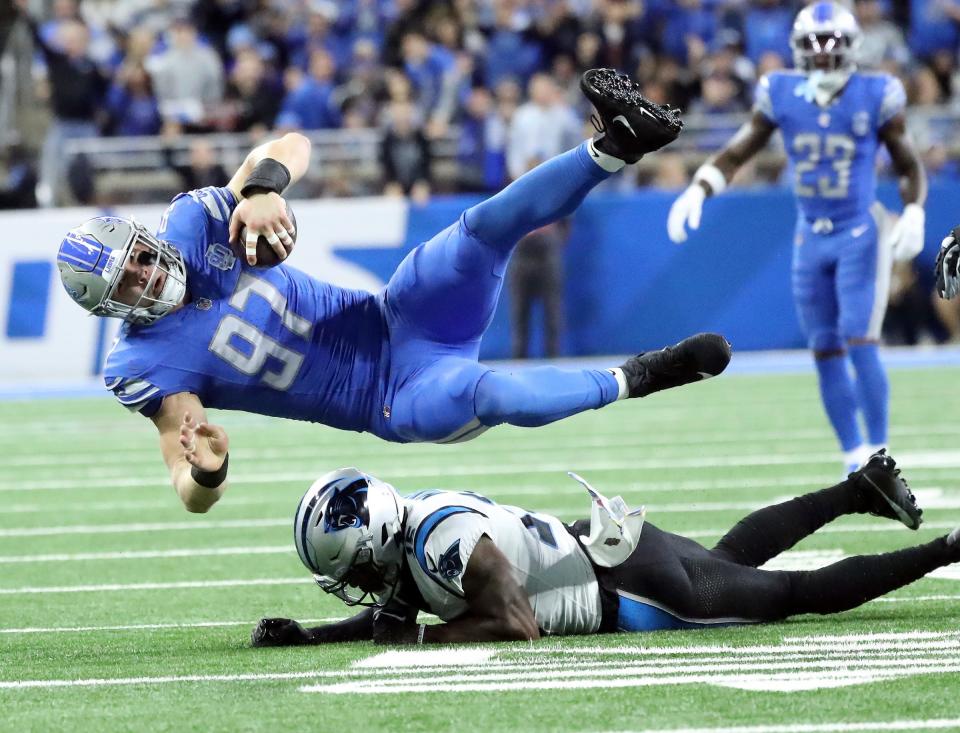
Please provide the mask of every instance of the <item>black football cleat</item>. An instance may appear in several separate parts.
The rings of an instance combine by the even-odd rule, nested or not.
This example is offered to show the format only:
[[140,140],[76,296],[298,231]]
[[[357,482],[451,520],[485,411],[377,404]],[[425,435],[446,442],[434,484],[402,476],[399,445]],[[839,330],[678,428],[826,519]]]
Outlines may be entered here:
[[639,85],[627,76],[612,69],[590,69],[583,74],[580,81],[581,90],[597,111],[597,116],[592,116],[591,120],[600,134],[594,140],[594,146],[602,152],[629,163],[635,163],[645,154],[659,149],[676,139],[683,126],[678,110],[673,110],[655,103],[642,96]]
[[642,353],[627,360],[621,367],[626,379],[630,397],[644,397],[655,392],[699,381],[719,374],[725,369],[731,358],[731,346],[722,335],[711,333],[701,333],[687,338],[675,345],[666,347],[658,351]]
[[912,530],[917,530],[922,522],[922,510],[917,504],[915,497],[902,477],[894,459],[883,449],[872,455],[863,466],[848,477],[862,490],[866,502],[867,512],[873,515],[897,520]]

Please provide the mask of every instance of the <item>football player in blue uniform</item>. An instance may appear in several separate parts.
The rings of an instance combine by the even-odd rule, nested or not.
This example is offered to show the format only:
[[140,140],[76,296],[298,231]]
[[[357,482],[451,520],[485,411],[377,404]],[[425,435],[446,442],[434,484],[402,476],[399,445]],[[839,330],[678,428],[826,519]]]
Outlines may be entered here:
[[[815,2],[798,13],[791,35],[796,70],[771,72],[760,80],[751,118],[719,153],[696,171],[693,182],[674,203],[668,217],[668,234],[675,243],[687,240],[686,228],[698,229],[705,197],[722,193],[738,169],[766,145],[776,129],[780,129],[790,165],[798,208],[791,285],[799,317],[815,360],[823,405],[842,447],[847,470],[854,470],[866,457],[887,443],[889,385],[879,356],[878,341],[888,295],[892,259],[909,261],[923,249],[926,175],[905,131],[905,94],[901,82],[890,74],[857,72],[855,58],[862,34],[852,14],[836,2]],[[898,176],[904,209],[897,222],[875,201],[877,148],[883,142]],[[866,440],[857,419],[861,413],[866,427]],[[852,379],[848,367],[851,363],[857,379]]]
[[[256,267],[256,241],[263,234],[282,260],[293,245],[292,224],[280,193],[308,168],[309,141],[295,133],[255,148],[225,188],[210,187],[178,195],[165,213],[155,237],[136,222],[116,217],[97,217],[67,234],[57,258],[62,280],[71,297],[93,314],[125,319],[104,367],[106,385],[125,406],[152,419],[160,433],[161,449],[176,491],[189,511],[206,511],[226,489],[228,436],[206,424],[204,408],[234,409],[323,423],[340,429],[370,432],[388,441],[464,441],[495,425],[539,426],[628,397],[638,397],[719,374],[730,360],[730,345],[717,334],[699,334],[663,350],[641,354],[614,369],[562,369],[546,366],[509,371],[478,364],[479,343],[492,318],[511,251],[522,236],[573,211],[592,188],[628,163],[675,140],[682,126],[676,112],[646,101],[628,78],[611,70],[590,70],[580,80],[584,92],[597,109],[598,136],[532,170],[493,197],[465,211],[457,222],[411,251],[380,293],[344,289],[318,280],[282,263],[272,268]],[[247,259],[235,257],[229,245],[246,226]]]
[[[252,632],[255,647],[365,640],[390,643],[446,643],[537,639],[542,636],[711,627],[779,620],[802,613],[828,614],[848,610],[912,582],[938,568],[960,561],[960,529],[928,542],[889,553],[852,557],[813,571],[765,571],[758,567],[842,514],[869,513],[899,521],[914,530],[921,524],[921,512],[891,457],[880,452],[837,485],[753,512],[732,528],[712,549],[644,522],[643,511],[623,512],[622,498],[607,499],[588,486],[593,509],[591,518],[568,525],[549,515],[498,504],[476,493],[432,490],[402,497],[388,484],[352,468],[332,472],[317,480],[300,501],[294,520],[294,540],[301,560],[322,588],[350,605],[370,606],[357,615],[336,623],[310,628],[286,618],[263,619]],[[428,626],[416,623],[419,611],[435,614],[444,622]]]

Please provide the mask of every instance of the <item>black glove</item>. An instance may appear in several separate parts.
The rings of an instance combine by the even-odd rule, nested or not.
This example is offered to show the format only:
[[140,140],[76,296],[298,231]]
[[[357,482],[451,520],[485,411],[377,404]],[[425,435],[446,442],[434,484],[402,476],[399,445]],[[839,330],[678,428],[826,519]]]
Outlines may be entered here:
[[936,289],[940,297],[946,299],[951,299],[960,294],[960,226],[954,228],[948,236],[942,242],[935,266]]
[[283,618],[263,618],[251,632],[251,644],[255,647],[266,647],[300,645],[311,643],[312,635],[295,620]]

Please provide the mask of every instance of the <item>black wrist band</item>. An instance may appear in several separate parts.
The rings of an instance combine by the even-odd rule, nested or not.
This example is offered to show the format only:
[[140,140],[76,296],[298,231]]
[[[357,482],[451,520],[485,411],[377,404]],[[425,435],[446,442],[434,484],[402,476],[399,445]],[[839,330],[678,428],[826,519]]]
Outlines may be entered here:
[[214,471],[206,471],[194,466],[191,467],[191,475],[193,479],[198,485],[211,489],[216,489],[225,481],[227,473],[229,453],[227,453],[220,468]]
[[285,165],[272,158],[263,158],[255,167],[245,181],[241,190],[241,195],[245,198],[257,193],[274,192],[280,194],[289,184],[291,180],[290,172]]

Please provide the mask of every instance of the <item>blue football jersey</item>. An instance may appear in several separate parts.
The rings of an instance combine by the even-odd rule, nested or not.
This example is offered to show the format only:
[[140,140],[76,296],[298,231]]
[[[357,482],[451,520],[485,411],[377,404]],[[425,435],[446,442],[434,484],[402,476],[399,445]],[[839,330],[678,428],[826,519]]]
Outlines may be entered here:
[[228,220],[237,203],[230,189],[210,187],[178,195],[164,214],[156,236],[180,250],[186,263],[189,303],[146,327],[124,324],[106,361],[104,376],[107,388],[128,408],[152,417],[167,394],[194,392],[207,407],[240,410],[288,418],[320,422],[342,429],[362,431],[370,428],[371,414],[382,406],[381,359],[385,354],[386,328],[378,296],[364,291],[344,289],[316,279],[283,263],[271,268],[252,267],[234,255],[228,243]]
[[876,175],[876,154],[879,143],[878,132],[888,121],[903,110],[906,102],[904,88],[899,80],[889,74],[857,72],[851,75],[844,88],[834,101],[823,109],[815,103],[806,75],[797,71],[777,71],[763,76],[757,88],[755,108],[781,130],[796,198],[802,215],[809,220],[828,218],[835,223],[865,214],[875,199]]

